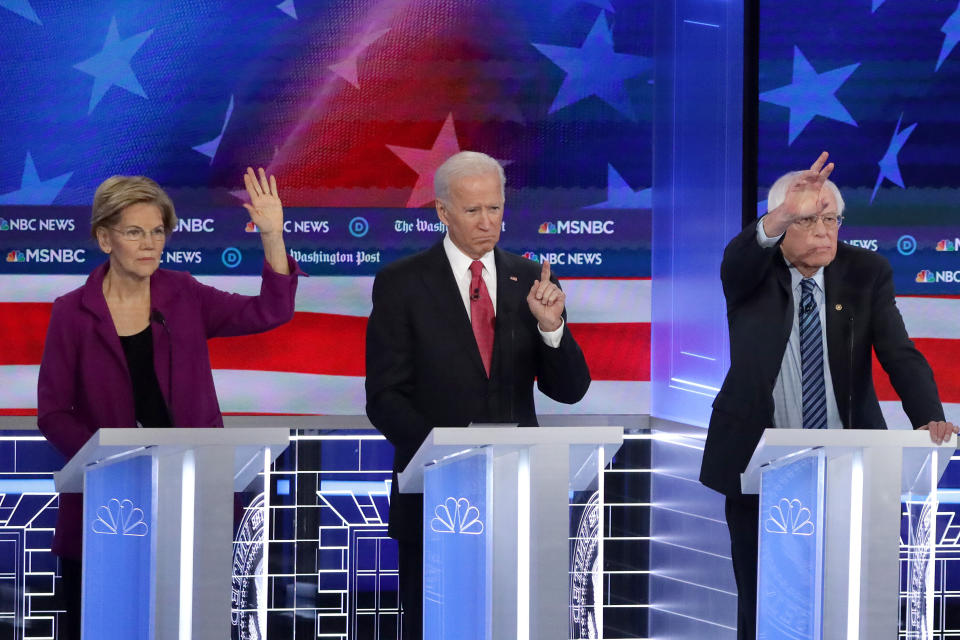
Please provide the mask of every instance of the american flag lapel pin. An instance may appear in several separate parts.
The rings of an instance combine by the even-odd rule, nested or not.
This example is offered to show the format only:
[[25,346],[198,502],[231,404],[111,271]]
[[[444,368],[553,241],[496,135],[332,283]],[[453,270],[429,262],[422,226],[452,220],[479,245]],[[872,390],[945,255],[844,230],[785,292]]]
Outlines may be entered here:
[[518,282],[518,277],[514,275],[512,275],[508,277],[511,281]]

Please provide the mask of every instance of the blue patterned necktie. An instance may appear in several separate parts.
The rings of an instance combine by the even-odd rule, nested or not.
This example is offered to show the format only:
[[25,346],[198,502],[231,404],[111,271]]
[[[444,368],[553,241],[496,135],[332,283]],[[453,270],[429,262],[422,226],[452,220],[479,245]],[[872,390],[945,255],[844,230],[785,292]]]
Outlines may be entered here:
[[811,278],[804,278],[801,282],[802,291],[799,314],[800,349],[802,381],[802,400],[803,428],[827,428],[826,409],[826,399],[823,366],[823,350],[821,326],[818,307],[814,297],[815,281]]

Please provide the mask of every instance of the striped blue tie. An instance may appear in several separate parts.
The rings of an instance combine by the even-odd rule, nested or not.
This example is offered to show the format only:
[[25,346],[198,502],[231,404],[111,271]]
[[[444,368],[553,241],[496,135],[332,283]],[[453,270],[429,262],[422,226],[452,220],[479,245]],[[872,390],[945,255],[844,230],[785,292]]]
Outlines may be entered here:
[[821,327],[818,308],[813,294],[816,284],[812,278],[804,278],[801,282],[802,291],[799,314],[801,368],[802,378],[802,396],[803,428],[827,428],[825,387],[823,367],[823,351]]

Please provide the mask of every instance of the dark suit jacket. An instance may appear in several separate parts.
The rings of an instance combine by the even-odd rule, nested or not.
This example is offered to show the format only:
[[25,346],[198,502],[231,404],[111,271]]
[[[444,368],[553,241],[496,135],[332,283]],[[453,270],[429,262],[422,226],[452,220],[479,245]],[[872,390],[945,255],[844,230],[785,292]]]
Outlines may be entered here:
[[[778,245],[765,249],[756,241],[756,222],[750,224],[727,245],[720,272],[726,301],[730,341],[731,367],[715,400],[703,456],[700,480],[707,486],[729,496],[740,496],[740,473],[744,470],[765,428],[773,426],[774,403],[772,393],[792,327],[794,310],[789,271]],[[945,418],[931,369],[907,335],[901,315],[896,307],[891,266],[881,255],[840,242],[833,262],[824,269],[827,354],[838,409],[845,428],[887,428],[873,387],[871,349],[875,351],[914,427]]]
[[[175,427],[223,427],[223,421],[216,395],[206,341],[211,337],[243,335],[266,331],[287,322],[293,315],[298,276],[302,273],[293,258],[288,258],[290,275],[277,274],[265,261],[260,296],[245,296],[224,292],[198,282],[187,273],[157,269],[150,278],[151,309],[162,314],[167,330],[152,322],[154,363],[161,392],[172,411]],[[93,271],[83,286],[58,298],[53,305],[38,376],[38,426],[44,437],[67,458],[71,458],[99,428],[136,426],[135,409],[127,363],[103,293],[103,281],[110,266],[107,261]],[[59,556],[81,558],[82,505],[81,494],[61,493],[52,550]]]
[[421,494],[398,494],[395,473],[402,471],[433,427],[463,427],[472,422],[517,422],[523,426],[537,426],[533,393],[534,378],[542,392],[560,402],[573,403],[583,398],[591,379],[581,350],[566,326],[558,349],[544,345],[526,301],[527,292],[540,274],[539,264],[495,248],[497,275],[496,329],[490,379],[486,374],[464,305],[441,242],[428,250],[390,264],[378,273],[373,288],[373,308],[368,325],[366,343],[366,413],[373,424],[394,445],[394,476],[389,523],[392,537],[409,540],[420,536],[422,501]]

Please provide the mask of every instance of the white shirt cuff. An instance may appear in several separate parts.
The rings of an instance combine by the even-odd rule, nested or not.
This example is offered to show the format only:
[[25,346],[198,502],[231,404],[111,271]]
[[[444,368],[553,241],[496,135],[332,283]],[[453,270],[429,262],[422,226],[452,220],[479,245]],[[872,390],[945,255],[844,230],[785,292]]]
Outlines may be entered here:
[[757,225],[757,240],[759,245],[764,248],[768,248],[774,246],[779,241],[783,234],[781,234],[772,238],[768,237],[763,226],[763,217],[761,217]]
[[541,336],[544,343],[548,346],[555,348],[559,347],[561,341],[565,322],[561,318],[561,325],[556,330],[549,332],[545,332],[539,328],[539,324],[537,324],[537,328]]

